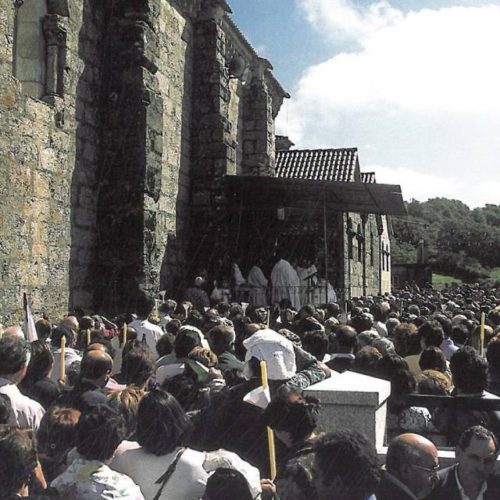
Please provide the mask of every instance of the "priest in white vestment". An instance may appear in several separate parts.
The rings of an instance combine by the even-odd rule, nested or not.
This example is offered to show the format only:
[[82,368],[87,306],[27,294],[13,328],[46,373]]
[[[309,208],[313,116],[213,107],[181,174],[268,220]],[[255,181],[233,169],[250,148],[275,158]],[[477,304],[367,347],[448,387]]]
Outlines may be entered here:
[[289,299],[293,307],[297,310],[299,310],[301,306],[300,299],[300,289],[301,281],[297,273],[290,263],[284,259],[280,259],[275,265],[271,273],[272,291],[272,298],[273,302],[279,302],[283,299]]
[[250,286],[249,303],[255,307],[267,306],[268,304],[266,292],[268,284],[268,281],[260,267],[258,265],[254,265],[251,269],[248,275],[247,280],[248,285]]

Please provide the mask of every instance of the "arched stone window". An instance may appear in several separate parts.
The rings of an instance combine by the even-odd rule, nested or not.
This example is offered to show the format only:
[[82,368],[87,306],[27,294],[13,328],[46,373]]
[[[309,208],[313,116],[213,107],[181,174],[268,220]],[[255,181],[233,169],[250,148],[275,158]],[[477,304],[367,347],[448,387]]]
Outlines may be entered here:
[[45,0],[24,0],[23,2],[17,1],[15,28],[14,57],[14,76],[19,79],[22,85],[22,92],[26,95],[36,98],[42,98],[45,94],[46,68],[46,48],[45,39],[43,31],[43,21],[48,12],[47,5]]
[[62,96],[64,88],[64,71],[66,55],[66,19],[69,15],[67,0],[15,0],[15,23],[13,65],[13,74],[21,82],[23,94],[39,99],[47,100],[54,96]]

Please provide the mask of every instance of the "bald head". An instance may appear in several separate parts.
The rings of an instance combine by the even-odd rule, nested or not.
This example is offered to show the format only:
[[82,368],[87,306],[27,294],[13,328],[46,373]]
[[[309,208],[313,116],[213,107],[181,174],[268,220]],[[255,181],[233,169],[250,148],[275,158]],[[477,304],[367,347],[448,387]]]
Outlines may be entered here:
[[82,359],[80,371],[80,379],[83,380],[92,381],[98,385],[103,386],[105,385],[107,376],[111,373],[113,362],[112,358],[105,351],[98,349],[94,350],[91,350],[85,353]]
[[21,327],[17,325],[13,325],[8,327],[4,330],[3,336],[8,337],[13,337],[20,338],[24,339],[24,335]]
[[387,451],[386,464],[386,468],[388,472],[397,478],[411,490],[417,498],[423,498],[428,495],[434,486],[436,477],[435,472],[438,465],[438,453],[435,445],[429,440],[417,434],[410,433],[406,433],[398,436],[392,440]]
[[78,319],[74,316],[71,315],[66,317],[61,321],[60,325],[73,331],[73,332],[77,332],[79,328],[79,324]]

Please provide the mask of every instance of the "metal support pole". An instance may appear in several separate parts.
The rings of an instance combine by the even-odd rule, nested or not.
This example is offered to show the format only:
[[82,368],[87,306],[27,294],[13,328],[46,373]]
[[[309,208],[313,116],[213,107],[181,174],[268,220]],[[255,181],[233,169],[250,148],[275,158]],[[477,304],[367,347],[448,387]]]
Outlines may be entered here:
[[325,193],[323,193],[323,221],[324,243],[324,254],[325,276],[325,303],[328,304],[328,251],[327,230],[326,207]]

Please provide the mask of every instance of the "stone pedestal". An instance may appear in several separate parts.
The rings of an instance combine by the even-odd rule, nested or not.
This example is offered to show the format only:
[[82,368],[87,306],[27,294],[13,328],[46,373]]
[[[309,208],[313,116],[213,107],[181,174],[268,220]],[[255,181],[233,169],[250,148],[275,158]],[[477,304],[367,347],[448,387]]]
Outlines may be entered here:
[[320,430],[327,432],[337,430],[356,430],[365,434],[378,450],[383,447],[386,422],[387,400],[390,394],[390,382],[348,371],[341,374],[334,374],[329,378],[306,389],[305,394],[318,398],[321,402],[319,425]]

